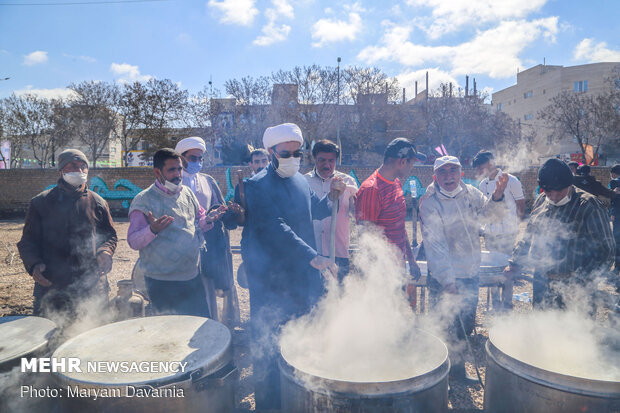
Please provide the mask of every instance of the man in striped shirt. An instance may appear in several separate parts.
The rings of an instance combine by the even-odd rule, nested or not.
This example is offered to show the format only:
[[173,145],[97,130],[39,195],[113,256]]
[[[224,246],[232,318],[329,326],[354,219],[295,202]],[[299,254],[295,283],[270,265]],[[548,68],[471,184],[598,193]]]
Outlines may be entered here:
[[414,144],[406,138],[396,138],[388,144],[384,154],[384,163],[362,183],[358,191],[355,205],[357,222],[371,222],[383,229],[384,234],[389,242],[397,246],[403,252],[403,261],[408,260],[410,264],[410,273],[417,279],[420,273],[414,258],[405,228],[406,205],[401,183],[399,179],[407,178],[410,174],[416,159],[422,161],[426,159],[425,155],[417,152]]
[[563,309],[566,303],[563,294],[568,290],[579,288],[594,289],[592,282],[597,272],[602,273],[609,270],[613,261],[614,241],[610,226],[610,218],[602,203],[594,196],[573,186],[573,177],[569,167],[559,159],[550,159],[539,169],[538,180],[540,187],[545,191],[536,200],[523,238],[518,242],[505,274],[510,277],[524,267],[534,269],[534,295],[533,303],[534,307],[555,306]]

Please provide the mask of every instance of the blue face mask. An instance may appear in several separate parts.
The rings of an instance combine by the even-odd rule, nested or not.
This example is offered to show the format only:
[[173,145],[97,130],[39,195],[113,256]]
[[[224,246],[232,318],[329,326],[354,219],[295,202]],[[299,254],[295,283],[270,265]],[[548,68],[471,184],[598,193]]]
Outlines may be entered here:
[[188,166],[187,166],[186,170],[189,174],[193,174],[197,173],[202,169],[203,163],[202,161],[198,161],[196,162],[188,162]]

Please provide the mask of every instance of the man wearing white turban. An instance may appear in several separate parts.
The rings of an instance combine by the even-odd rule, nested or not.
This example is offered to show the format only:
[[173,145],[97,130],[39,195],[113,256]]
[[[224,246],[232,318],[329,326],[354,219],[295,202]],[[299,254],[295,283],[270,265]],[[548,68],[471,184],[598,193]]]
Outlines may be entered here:
[[183,184],[187,186],[193,191],[202,207],[207,211],[214,211],[220,219],[214,222],[214,228],[204,233],[206,248],[201,251],[201,270],[206,289],[211,317],[218,320],[217,294],[223,297],[222,313],[219,318],[224,323],[230,326],[239,321],[239,315],[238,302],[233,275],[232,257],[228,230],[236,228],[236,218],[238,214],[243,214],[242,208],[237,204],[231,203],[227,206],[221,191],[214,178],[207,174],[201,172],[203,164],[203,156],[206,152],[206,146],[204,140],[199,137],[189,137],[179,141],[174,149],[183,156]]
[[305,177],[298,172],[304,142],[300,128],[294,124],[287,123],[267,128],[262,141],[270,156],[271,163],[245,183],[246,208],[246,232],[242,248],[244,262],[253,270],[247,274],[250,293],[252,345],[256,408],[260,410],[267,409],[280,409],[280,383],[277,365],[277,347],[275,339],[279,327],[291,318],[308,312],[322,292],[323,285],[320,271],[329,268],[333,275],[337,274],[337,267],[316,251],[313,219],[322,219],[330,215],[331,200],[335,200],[346,187],[341,178],[334,178],[328,195],[320,200],[311,189]]

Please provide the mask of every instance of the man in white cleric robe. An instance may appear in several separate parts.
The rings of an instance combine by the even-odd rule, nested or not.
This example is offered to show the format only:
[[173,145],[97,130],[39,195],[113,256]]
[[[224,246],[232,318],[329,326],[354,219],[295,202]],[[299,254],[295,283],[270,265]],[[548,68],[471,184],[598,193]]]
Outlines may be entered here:
[[304,142],[300,128],[294,124],[286,123],[266,129],[263,138],[263,143],[270,153],[270,164],[246,182],[245,187],[247,217],[246,223],[247,229],[243,246],[244,263],[253,269],[247,274],[250,292],[253,368],[254,368],[256,409],[278,409],[280,405],[280,383],[277,362],[278,347],[276,340],[279,327],[290,319],[308,312],[323,291],[323,279],[320,271],[327,269],[337,275],[337,267],[316,251],[313,220],[330,216],[332,204],[330,200],[336,199],[346,186],[339,177],[333,179],[330,193],[320,200],[311,189],[306,179],[299,171],[302,149]]

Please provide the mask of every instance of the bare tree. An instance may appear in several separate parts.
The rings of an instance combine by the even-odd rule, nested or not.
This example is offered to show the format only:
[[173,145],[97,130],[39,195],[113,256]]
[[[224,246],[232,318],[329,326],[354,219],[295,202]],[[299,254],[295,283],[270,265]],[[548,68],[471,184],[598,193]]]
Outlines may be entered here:
[[423,147],[433,153],[435,147],[443,145],[450,154],[465,159],[473,157],[480,149],[498,147],[508,140],[519,138],[519,131],[516,124],[504,114],[491,111],[484,103],[485,96],[472,96],[466,97],[460,92],[450,95],[450,86],[442,84],[439,89],[431,92],[428,100],[420,104],[426,126],[423,132],[417,139],[421,142]]
[[118,131],[118,136],[121,142],[123,154],[122,161],[122,166],[128,167],[129,152],[137,149],[139,143],[145,140],[146,136],[146,116],[147,108],[146,102],[147,92],[143,83],[137,81],[132,83],[127,83],[122,86],[111,86],[116,89],[113,95],[115,97],[113,107],[121,119],[122,124]]
[[586,152],[588,144],[593,146],[594,156],[590,163],[596,158],[603,137],[601,127],[603,127],[601,120],[605,115],[599,112],[595,98],[591,95],[584,93],[565,92],[558,94],[551,99],[551,103],[538,113],[538,117],[543,120],[548,121],[554,129],[553,137],[558,140],[565,138],[572,138],[576,139],[582,153],[582,159],[583,163],[588,163],[586,159]]
[[189,95],[187,91],[180,88],[179,85],[168,79],[150,79],[144,86],[146,91],[145,116],[145,129],[143,137],[151,149],[156,148],[171,146],[170,136],[173,128],[183,126],[184,118],[184,111],[187,107]]
[[317,65],[297,67],[289,71],[279,71],[272,74],[273,83],[286,84],[293,84],[297,86],[298,94],[298,102],[290,106],[281,108],[283,116],[289,121],[297,123],[309,140],[318,140],[326,137],[335,120],[335,111],[329,108],[337,101],[337,73],[335,68],[331,67],[324,68]]
[[395,102],[399,101],[400,93],[400,88],[397,79],[389,76],[380,69],[375,67],[363,67],[351,66],[342,70],[342,77],[344,86],[341,90],[341,102],[348,104],[355,104],[360,103],[360,98],[367,96],[379,96],[386,93],[386,102]]
[[108,83],[92,81],[86,81],[78,84],[72,84],[68,87],[75,92],[76,96],[69,99],[69,106],[63,112],[63,127],[88,148],[93,167],[97,166],[97,161],[108,148],[111,139],[116,139],[120,126],[121,119],[113,110],[117,97],[118,90]]
[[20,96],[13,95],[5,99],[2,106],[5,114],[4,127],[6,136],[10,142],[13,155],[12,166],[17,166],[23,152],[23,148],[27,145],[41,168],[54,165],[54,154],[57,148],[67,142],[66,137],[57,133],[54,128],[57,110],[64,105],[61,100],[49,100],[30,94]]

